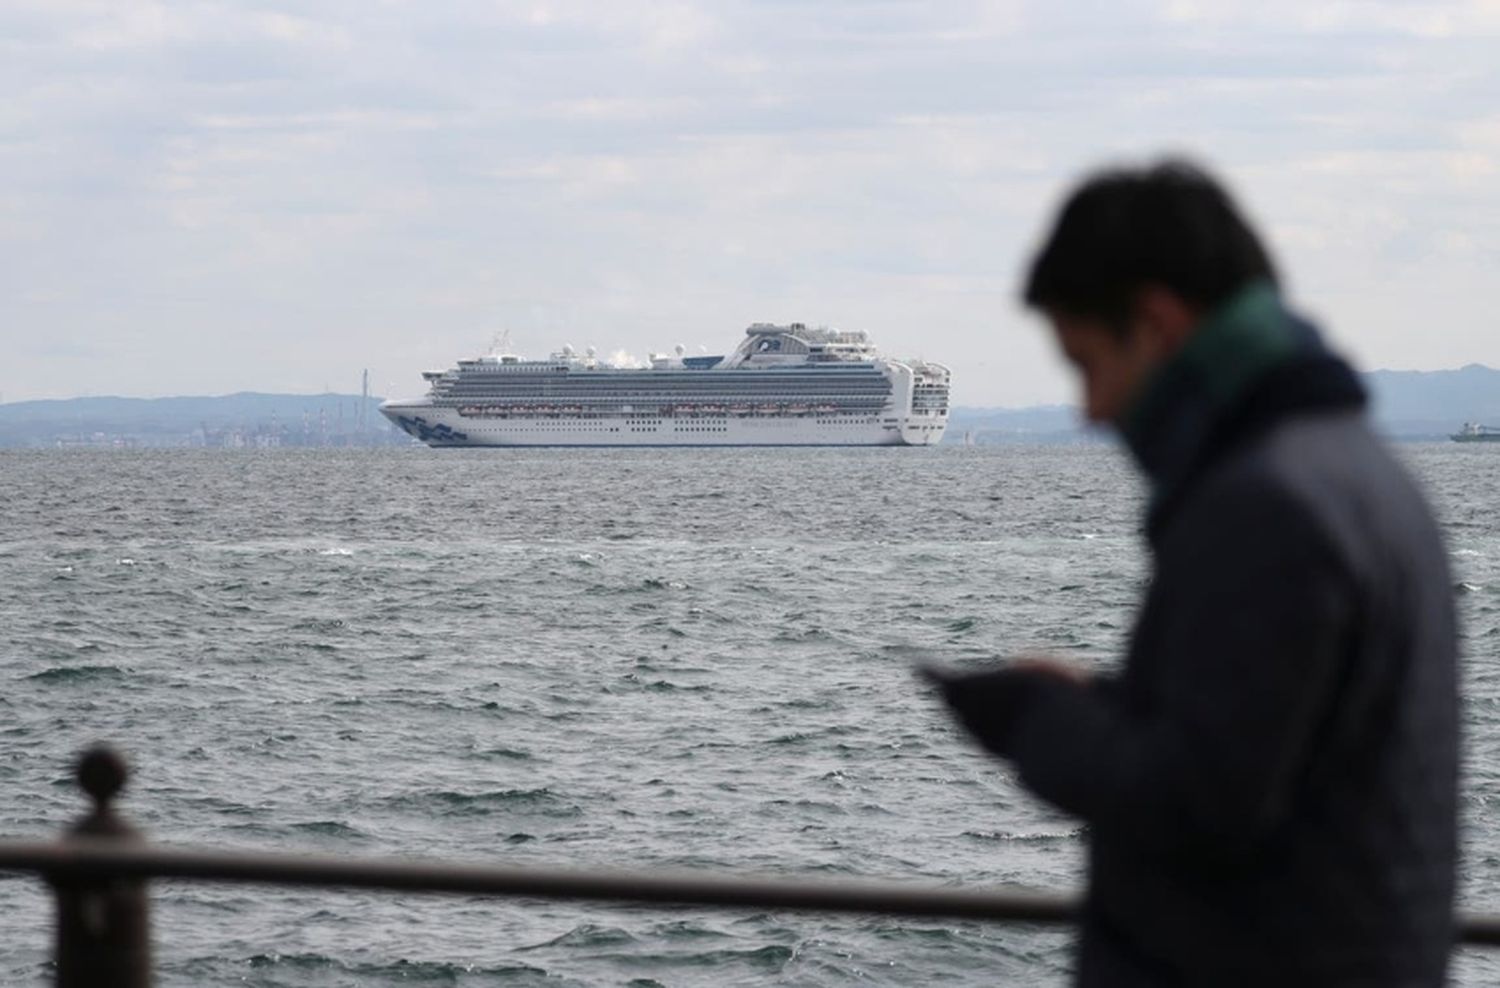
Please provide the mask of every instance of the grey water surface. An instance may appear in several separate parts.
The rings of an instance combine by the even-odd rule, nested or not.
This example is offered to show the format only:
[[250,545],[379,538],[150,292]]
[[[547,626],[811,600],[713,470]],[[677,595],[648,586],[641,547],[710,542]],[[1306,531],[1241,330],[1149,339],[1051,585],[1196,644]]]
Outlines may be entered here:
[[[1020,652],[1061,652],[1103,669],[1117,660],[1147,570],[1139,527],[1142,491],[1122,454],[1106,445],[913,449],[0,451],[0,837],[50,838],[84,809],[68,773],[79,750],[98,739],[116,743],[135,765],[123,810],[156,841],[218,848],[433,857],[498,865],[677,870],[815,879],[862,878],[945,886],[1078,887],[1084,835],[1077,823],[1032,799],[957,731],[911,669],[923,660],[965,666]],[[990,924],[341,892],[160,881],[153,886],[159,985],[918,985],[1066,984],[1070,963],[1067,931]],[[1466,636],[1465,906],[1500,910],[1500,610],[1500,447],[1434,445],[1399,448],[1432,496],[1449,540]],[[46,983],[52,907],[34,878],[0,875],[0,984]],[[1475,986],[1500,980],[1500,953],[1464,952],[1454,981]]]

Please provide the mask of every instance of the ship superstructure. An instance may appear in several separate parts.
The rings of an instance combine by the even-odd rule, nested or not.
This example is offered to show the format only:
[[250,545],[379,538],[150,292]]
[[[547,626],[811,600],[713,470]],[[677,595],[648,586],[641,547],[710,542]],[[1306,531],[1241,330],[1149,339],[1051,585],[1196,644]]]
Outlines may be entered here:
[[381,412],[411,436],[434,446],[681,445],[929,445],[940,441],[947,423],[950,371],[944,366],[921,361],[896,361],[881,357],[863,332],[756,322],[729,356],[686,356],[680,346],[673,355],[652,355],[646,367],[622,366],[599,359],[592,350],[579,355],[568,345],[544,360],[526,359],[498,348],[486,356],[461,360],[449,370],[423,372],[430,386],[425,398],[383,402]]
[[1458,433],[1454,433],[1450,437],[1453,441],[1462,442],[1500,442],[1500,427],[1495,427],[1472,422],[1466,422]]

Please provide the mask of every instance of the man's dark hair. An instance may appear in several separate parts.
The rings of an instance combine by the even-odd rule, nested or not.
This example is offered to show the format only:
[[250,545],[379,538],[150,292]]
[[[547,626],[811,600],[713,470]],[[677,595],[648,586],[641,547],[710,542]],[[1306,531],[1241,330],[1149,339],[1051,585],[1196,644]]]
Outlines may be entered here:
[[1141,169],[1111,169],[1094,174],[1066,201],[1051,235],[1033,261],[1023,300],[1032,307],[1099,319],[1123,329],[1137,291],[1148,283],[1164,286],[1192,305],[1208,309],[1224,301],[1250,281],[1276,279],[1270,258],[1226,191],[1202,169],[1184,160],[1168,159]]

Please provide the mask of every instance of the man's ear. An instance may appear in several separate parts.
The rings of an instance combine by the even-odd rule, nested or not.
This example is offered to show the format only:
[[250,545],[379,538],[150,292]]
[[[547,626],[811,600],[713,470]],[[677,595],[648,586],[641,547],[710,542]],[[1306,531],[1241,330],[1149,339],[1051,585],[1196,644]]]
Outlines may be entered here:
[[1147,343],[1158,356],[1166,357],[1176,352],[1187,340],[1200,320],[1201,314],[1200,308],[1189,303],[1174,291],[1160,284],[1148,283],[1137,290],[1134,302],[1134,321],[1139,330],[1144,333]]

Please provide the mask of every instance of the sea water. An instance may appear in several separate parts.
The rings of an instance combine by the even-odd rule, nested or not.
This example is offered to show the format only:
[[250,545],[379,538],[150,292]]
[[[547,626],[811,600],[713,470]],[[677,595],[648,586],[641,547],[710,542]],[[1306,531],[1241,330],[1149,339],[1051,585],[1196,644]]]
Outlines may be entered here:
[[[1106,444],[907,449],[160,451],[0,452],[0,837],[49,839],[85,810],[69,772],[83,747],[107,739],[129,755],[134,772],[121,809],[154,840],[171,845],[344,855],[413,856],[502,866],[683,871],[818,880],[889,880],[944,887],[1078,888],[1084,836],[1078,823],[1025,794],[1008,768],[974,748],[911,670],[920,661],[975,667],[1003,655],[1053,652],[1103,670],[1117,662],[1146,574],[1139,484],[1121,452]],[[333,985],[1065,985],[1070,967],[1070,934],[1034,926],[734,910],[672,909],[172,882],[152,884],[158,984]],[[1500,447],[1416,444],[1398,449],[1430,494],[1449,540],[1465,636],[1464,906],[1500,911],[1500,772]],[[51,901],[34,877],[0,876],[0,984],[37,984],[49,979]],[[1465,952],[1455,965],[1458,984],[1487,984],[1500,977],[1500,954]]]

